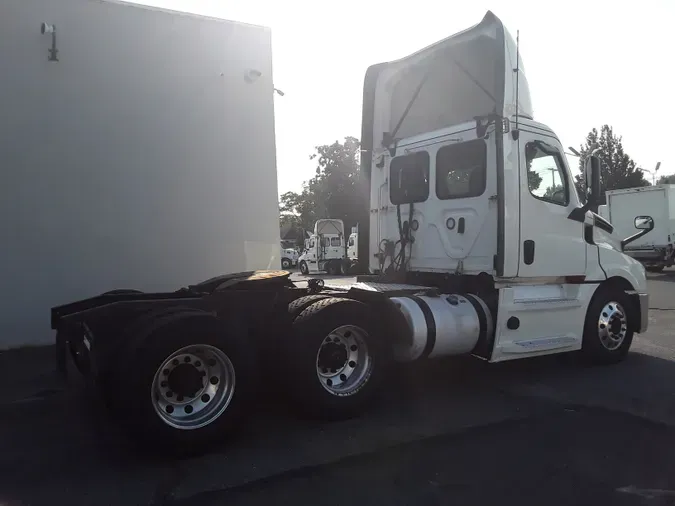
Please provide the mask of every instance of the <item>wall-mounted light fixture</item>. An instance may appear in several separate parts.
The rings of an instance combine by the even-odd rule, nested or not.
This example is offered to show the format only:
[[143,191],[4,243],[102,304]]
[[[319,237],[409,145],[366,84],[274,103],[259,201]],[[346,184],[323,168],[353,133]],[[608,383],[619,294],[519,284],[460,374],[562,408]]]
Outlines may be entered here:
[[[247,84],[251,84],[260,78],[263,74],[258,70],[254,69],[250,69],[245,72],[244,79]],[[283,91],[277,88],[273,88],[274,93],[275,93],[282,97],[286,94]]]
[[256,80],[262,76],[262,73],[258,70],[254,69],[250,69],[244,74],[244,79],[246,83],[251,84],[256,81]]
[[58,62],[58,50],[56,46],[56,26],[43,22],[41,25],[41,34],[51,34],[52,38],[52,45],[50,49],[48,49],[48,61]]

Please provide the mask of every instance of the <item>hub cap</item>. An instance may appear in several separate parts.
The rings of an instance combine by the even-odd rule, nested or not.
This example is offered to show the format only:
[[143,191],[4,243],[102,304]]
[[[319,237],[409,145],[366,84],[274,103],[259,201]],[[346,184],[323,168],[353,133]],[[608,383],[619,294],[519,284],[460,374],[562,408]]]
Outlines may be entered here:
[[611,351],[618,349],[624,340],[627,332],[627,323],[626,314],[622,306],[616,302],[613,301],[606,304],[602,310],[598,322],[598,334],[601,342],[605,348]]
[[175,352],[166,359],[157,371],[154,377],[151,391],[153,407],[160,418],[168,425],[177,429],[188,430],[204,427],[219,417],[227,408],[233,397],[235,385],[235,372],[231,361],[223,351],[210,345],[190,345]]
[[342,326],[333,330],[323,341],[317,353],[316,366],[317,375],[322,386],[333,395],[346,396],[354,394],[366,384],[372,372],[372,360],[366,344],[366,331],[356,326]]

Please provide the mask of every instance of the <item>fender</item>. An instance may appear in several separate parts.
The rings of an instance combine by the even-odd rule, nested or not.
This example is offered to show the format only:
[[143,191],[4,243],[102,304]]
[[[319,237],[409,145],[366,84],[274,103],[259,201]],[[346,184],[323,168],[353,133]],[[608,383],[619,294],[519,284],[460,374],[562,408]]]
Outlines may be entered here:
[[626,279],[631,285],[635,291],[647,293],[647,284],[644,266],[639,262],[606,244],[598,244],[600,263],[607,277],[607,278],[618,277]]

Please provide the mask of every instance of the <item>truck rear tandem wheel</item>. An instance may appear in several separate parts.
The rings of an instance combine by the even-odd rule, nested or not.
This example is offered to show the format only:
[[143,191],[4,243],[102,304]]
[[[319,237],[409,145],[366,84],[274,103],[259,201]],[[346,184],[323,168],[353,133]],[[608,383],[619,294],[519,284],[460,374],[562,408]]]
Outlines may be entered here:
[[229,435],[245,415],[245,405],[254,393],[257,379],[254,350],[247,341],[246,332],[236,319],[224,321],[205,311],[179,309],[162,314],[140,317],[138,322],[133,322],[134,329],[127,336],[127,341],[116,357],[104,387],[114,415],[133,439],[158,452],[181,455],[201,452]]
[[372,401],[387,373],[391,357],[391,349],[385,338],[383,329],[372,308],[362,302],[346,298],[328,297],[313,302],[297,315],[293,323],[293,333],[284,347],[284,357],[289,369],[286,381],[289,397],[302,412],[311,416],[331,420],[348,418],[360,413]]

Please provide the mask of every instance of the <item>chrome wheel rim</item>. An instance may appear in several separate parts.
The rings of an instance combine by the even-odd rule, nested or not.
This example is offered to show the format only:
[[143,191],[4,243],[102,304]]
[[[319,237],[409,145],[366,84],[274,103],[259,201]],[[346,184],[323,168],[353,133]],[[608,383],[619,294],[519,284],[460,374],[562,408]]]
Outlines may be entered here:
[[316,370],[317,376],[323,388],[333,395],[340,396],[350,396],[359,391],[368,381],[372,373],[373,362],[366,343],[368,334],[364,329],[351,325],[347,325],[336,328],[327,335],[322,342],[316,356]]
[[208,425],[222,415],[229,405],[233,397],[235,388],[235,370],[228,356],[215,346],[196,344],[187,346],[176,351],[167,358],[157,370],[152,383],[151,393],[153,407],[162,421],[173,428],[184,430],[194,430]]
[[626,313],[623,307],[615,301],[611,301],[604,306],[600,314],[598,321],[598,336],[603,346],[611,352],[619,348],[625,339],[627,331],[627,322]]

